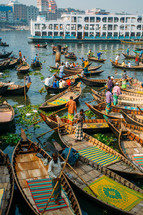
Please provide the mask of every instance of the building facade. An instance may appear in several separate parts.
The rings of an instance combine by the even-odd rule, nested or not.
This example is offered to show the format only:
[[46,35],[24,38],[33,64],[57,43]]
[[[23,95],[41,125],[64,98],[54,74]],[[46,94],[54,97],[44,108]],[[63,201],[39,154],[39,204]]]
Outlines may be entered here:
[[56,13],[57,8],[57,4],[56,4],[55,0],[37,0],[37,7],[39,10],[39,12]]
[[10,6],[12,6],[13,10],[14,20],[16,23],[21,23],[19,22],[26,23],[27,23],[27,6],[20,3],[16,0],[14,1],[15,0],[11,1],[7,4]]
[[110,39],[116,39],[114,40],[123,39],[139,39],[143,38],[143,15],[136,15],[114,14],[102,15],[98,14],[94,15],[71,14],[70,14],[63,14],[60,20],[54,21],[47,21],[42,17],[38,17],[36,22],[31,22],[31,38],[47,39],[54,39],[58,40],[65,39],[74,40],[78,39],[83,40]]
[[14,22],[13,13],[13,8],[10,6],[4,5],[0,5],[0,22],[7,23],[5,22],[13,24],[12,23]]
[[29,24],[31,20],[36,21],[37,19],[38,14],[39,16],[39,9],[37,7],[30,5],[32,6],[27,6],[27,23]]

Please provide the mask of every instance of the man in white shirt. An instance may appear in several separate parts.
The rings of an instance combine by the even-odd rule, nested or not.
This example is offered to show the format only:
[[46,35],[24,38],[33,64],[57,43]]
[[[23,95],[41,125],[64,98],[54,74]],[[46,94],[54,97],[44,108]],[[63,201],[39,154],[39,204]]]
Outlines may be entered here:
[[59,88],[63,88],[63,83],[61,79],[59,83]]
[[60,73],[59,71],[59,77],[62,78],[63,78],[64,69],[64,65],[63,62],[61,66],[59,66]]
[[64,80],[62,80],[63,87],[66,87],[67,86],[67,82]]
[[128,63],[128,67],[131,67],[131,63],[129,61]]
[[118,54],[115,59],[115,63],[118,64],[119,59],[120,55],[121,54]]
[[59,178],[62,168],[61,165],[65,163],[64,162],[60,162],[60,160],[57,153],[53,153],[52,155],[52,159],[49,164],[48,168],[48,172],[49,176],[52,180],[52,184],[53,190],[58,180],[58,184],[53,194],[53,197],[55,201],[55,203],[59,205],[60,203],[59,201],[61,197],[61,182]]
[[69,62],[67,60],[65,64],[66,68],[69,68]]
[[45,80],[45,86],[51,86],[54,80],[55,76],[54,74],[52,77],[48,76]]

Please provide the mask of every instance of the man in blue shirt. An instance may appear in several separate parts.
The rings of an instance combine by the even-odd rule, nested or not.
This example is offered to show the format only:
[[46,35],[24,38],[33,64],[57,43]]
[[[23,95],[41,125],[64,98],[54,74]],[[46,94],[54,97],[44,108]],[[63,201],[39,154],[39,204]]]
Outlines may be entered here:
[[[68,159],[68,163],[72,166],[76,165],[79,157],[79,154],[75,149],[71,148],[71,151]],[[69,148],[65,148],[62,153],[63,158],[66,159],[69,152]]]
[[99,52],[97,54],[98,60],[100,60],[100,58],[102,54],[103,53]]
[[57,83],[56,79],[53,83],[53,88],[57,88],[57,86],[56,81]]
[[59,80],[57,78],[56,83],[56,84],[59,89]]
[[34,58],[34,63],[39,62],[38,58],[38,54],[36,54]]

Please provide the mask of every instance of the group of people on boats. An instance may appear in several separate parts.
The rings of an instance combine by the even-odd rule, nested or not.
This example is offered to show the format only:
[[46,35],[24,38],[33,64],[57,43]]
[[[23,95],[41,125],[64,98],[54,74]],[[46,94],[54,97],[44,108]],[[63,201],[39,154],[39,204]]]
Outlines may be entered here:
[[[87,54],[89,57],[95,57],[93,52],[90,50],[92,49],[90,49]],[[102,53],[101,52],[97,52],[97,56],[98,60],[100,60]]]
[[[114,78],[113,76],[109,77],[111,76],[108,76],[107,84],[106,85],[107,89],[106,96],[106,114],[109,114],[111,111],[112,110],[111,107],[112,101],[113,103],[113,104],[115,107],[118,103],[118,100],[119,96],[121,93],[120,85],[117,81],[115,84]],[[122,83],[121,88],[124,89],[127,87],[127,74],[125,69],[122,75]]]
[[23,65],[24,66],[28,65],[27,64],[26,60],[27,60],[25,56],[22,57],[22,53],[20,49],[19,51],[19,63]]
[[[135,62],[136,66],[143,66],[143,58],[141,62],[140,61],[140,57],[138,53],[135,58]],[[122,67],[130,67],[128,68],[132,67],[131,63],[129,60],[127,65],[123,59],[123,62],[121,64]],[[119,63],[120,54],[118,54],[115,59],[115,64],[118,65]],[[129,48],[127,49],[128,51],[127,52],[129,53]],[[143,53],[141,56],[143,57]]]

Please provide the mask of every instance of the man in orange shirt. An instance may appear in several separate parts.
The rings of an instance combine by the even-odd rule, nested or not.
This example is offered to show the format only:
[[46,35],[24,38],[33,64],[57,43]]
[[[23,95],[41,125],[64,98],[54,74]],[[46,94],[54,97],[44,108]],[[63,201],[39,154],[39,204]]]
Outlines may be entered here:
[[67,102],[66,107],[68,107],[68,123],[72,124],[72,123],[74,119],[74,112],[78,113],[77,112],[76,103],[77,102],[73,101],[73,96],[71,96],[70,99],[71,100]]

